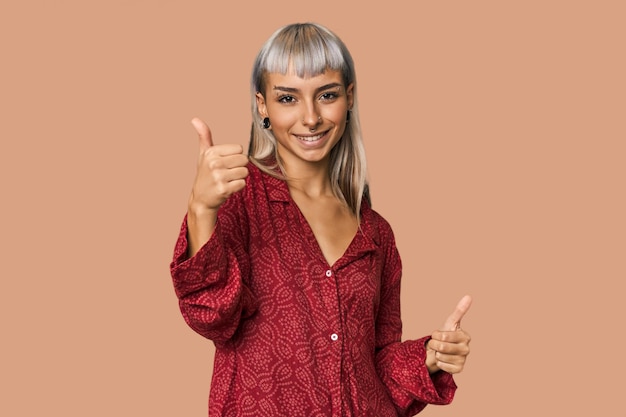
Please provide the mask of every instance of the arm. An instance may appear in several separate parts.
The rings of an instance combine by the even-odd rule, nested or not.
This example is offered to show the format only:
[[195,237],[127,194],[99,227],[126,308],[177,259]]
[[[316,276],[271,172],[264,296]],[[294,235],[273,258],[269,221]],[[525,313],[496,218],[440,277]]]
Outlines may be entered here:
[[376,323],[376,363],[377,371],[391,398],[400,416],[411,416],[417,414],[428,404],[447,404],[452,401],[456,388],[452,375],[443,371],[431,373],[426,365],[427,352],[426,345],[431,336],[416,340],[401,342],[400,294],[401,262],[390,227],[386,224],[380,229],[385,253],[382,271],[380,305]]
[[209,127],[198,118],[193,118],[192,123],[198,134],[199,140],[199,152],[196,176],[188,203],[187,228],[187,234],[189,241],[188,253],[192,257],[208,241],[213,233],[217,219],[217,213],[222,204],[232,195],[245,187],[245,179],[248,175],[247,163],[248,159],[243,153],[243,148],[239,145],[228,144],[224,145],[214,145]]
[[249,274],[249,263],[246,244],[247,216],[241,190],[246,186],[247,160],[240,145],[213,145],[209,127],[197,118],[191,121],[198,132],[200,147],[197,171],[189,201],[189,207],[182,226],[175,249],[174,258],[170,267],[176,293],[184,319],[196,332],[219,343],[227,340],[234,334],[241,318],[250,314],[254,309],[250,292],[244,283]]
[[222,343],[230,339],[237,329],[242,318],[250,316],[255,310],[254,300],[246,283],[250,268],[246,247],[246,231],[247,217],[239,195],[228,200],[221,209],[211,237],[192,257],[188,257],[189,249],[187,215],[183,222],[174,252],[174,258],[170,266],[175,291],[178,298],[181,312],[188,325],[196,332],[218,343]]
[[448,318],[440,330],[433,332],[430,339],[427,343],[427,353],[426,364],[431,374],[441,370],[454,374],[462,371],[469,352],[469,343],[471,339],[470,335],[460,327],[461,320],[468,310],[472,301],[471,297],[466,295],[459,302],[455,310]]

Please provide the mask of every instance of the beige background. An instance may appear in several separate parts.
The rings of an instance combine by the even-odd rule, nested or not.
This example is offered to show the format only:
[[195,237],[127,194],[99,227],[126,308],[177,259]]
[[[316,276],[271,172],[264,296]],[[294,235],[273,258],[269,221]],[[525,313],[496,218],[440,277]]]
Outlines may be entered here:
[[406,338],[420,337],[440,325],[462,294],[473,294],[475,302],[463,325],[475,338],[466,371],[457,378],[460,388],[452,406],[426,408],[424,416],[624,416],[624,317],[622,281],[626,278],[625,122],[626,98],[626,9],[622,1],[316,1],[211,2],[205,1],[3,1],[0,7],[0,179],[2,188],[1,245],[1,416],[205,416],[213,345],[187,328],[179,314],[167,268],[194,174],[197,140],[189,119],[199,115],[211,125],[215,141],[247,143],[250,122],[248,82],[252,61],[260,45],[278,26],[295,21],[318,21],[343,37],[355,58],[374,206],[393,225],[404,261],[403,308]]

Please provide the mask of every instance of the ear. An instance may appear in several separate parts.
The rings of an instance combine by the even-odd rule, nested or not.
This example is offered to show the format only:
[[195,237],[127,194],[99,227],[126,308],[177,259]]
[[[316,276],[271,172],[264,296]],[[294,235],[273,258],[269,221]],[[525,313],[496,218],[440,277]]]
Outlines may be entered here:
[[256,92],[256,101],[258,112],[262,119],[263,118],[268,117],[267,110],[267,108],[264,96],[260,92]]
[[354,96],[353,92],[354,88],[354,83],[350,83],[347,87],[346,89],[346,93],[348,105],[348,109],[351,110],[353,106],[354,102]]

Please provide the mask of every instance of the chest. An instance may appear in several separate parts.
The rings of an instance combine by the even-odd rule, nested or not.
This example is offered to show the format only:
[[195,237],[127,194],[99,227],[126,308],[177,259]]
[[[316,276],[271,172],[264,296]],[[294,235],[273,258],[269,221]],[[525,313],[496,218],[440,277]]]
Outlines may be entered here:
[[314,249],[318,249],[325,260],[331,266],[337,262],[345,253],[354,239],[358,229],[358,224],[355,216],[350,209],[333,198],[325,198],[317,200],[304,198],[295,194],[293,198],[294,207],[291,208],[296,212],[292,216],[304,233],[310,233]]
[[308,305],[307,310],[334,311],[339,301],[355,311],[371,313],[378,302],[384,255],[377,244],[373,243],[366,226],[362,231],[348,217],[338,222],[334,229],[328,226],[328,213],[310,213],[308,217],[292,203],[279,202],[270,204],[270,210],[264,222],[256,223],[251,231],[250,242],[252,269],[250,286],[260,298],[276,301],[278,292],[287,300],[299,300],[295,304]]

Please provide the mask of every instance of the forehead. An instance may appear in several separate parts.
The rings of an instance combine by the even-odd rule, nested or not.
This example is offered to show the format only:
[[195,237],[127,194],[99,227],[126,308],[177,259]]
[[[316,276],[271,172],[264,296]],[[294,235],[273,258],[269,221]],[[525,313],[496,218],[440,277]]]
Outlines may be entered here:
[[292,71],[283,74],[275,72],[266,73],[265,78],[267,87],[270,91],[278,87],[286,87],[293,88],[304,91],[307,90],[313,90],[331,84],[339,84],[343,86],[343,80],[341,71],[327,69],[325,72],[314,76],[306,77],[300,77]]

